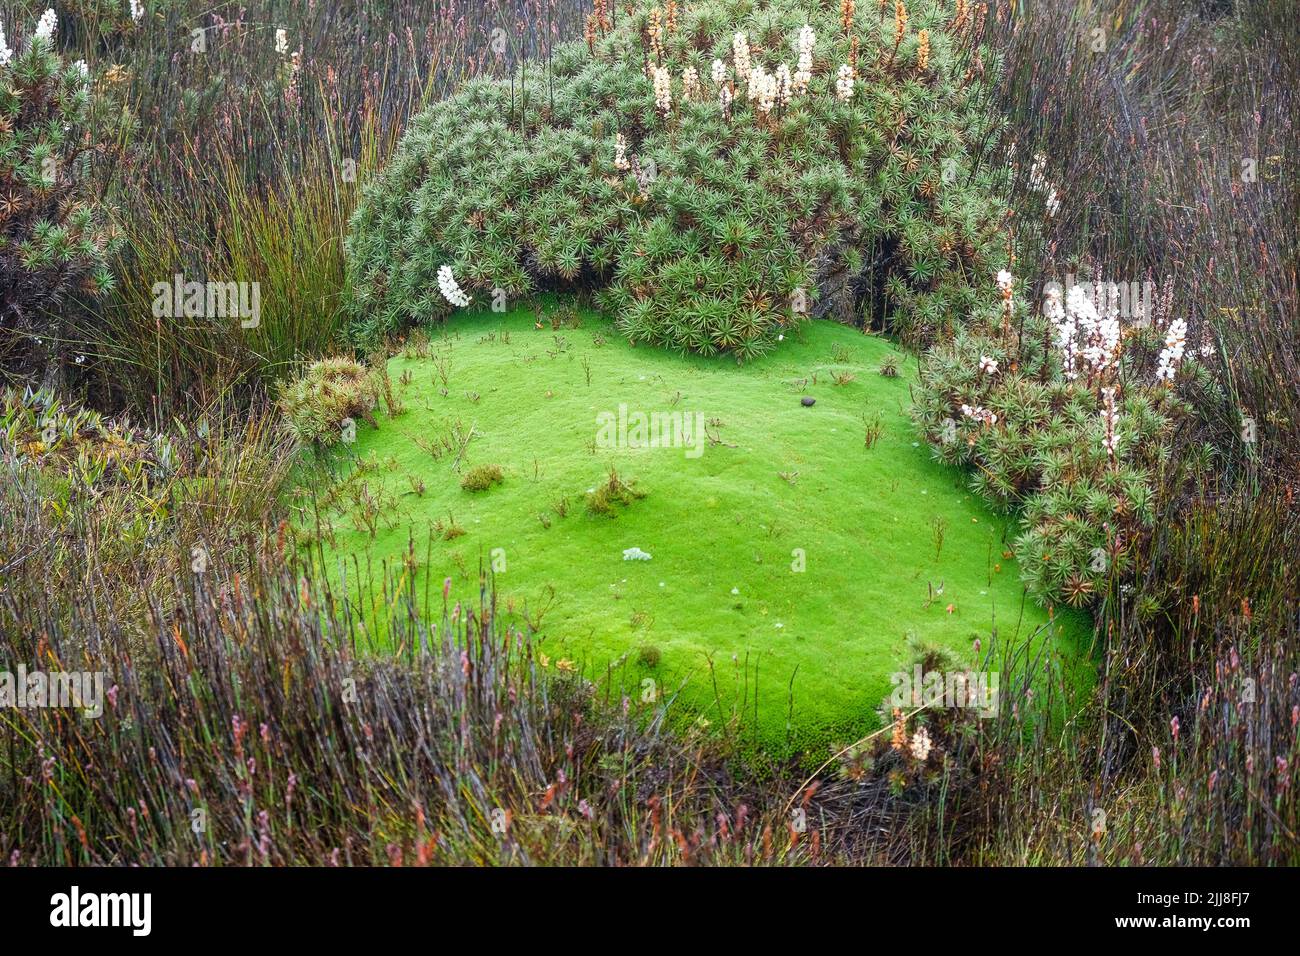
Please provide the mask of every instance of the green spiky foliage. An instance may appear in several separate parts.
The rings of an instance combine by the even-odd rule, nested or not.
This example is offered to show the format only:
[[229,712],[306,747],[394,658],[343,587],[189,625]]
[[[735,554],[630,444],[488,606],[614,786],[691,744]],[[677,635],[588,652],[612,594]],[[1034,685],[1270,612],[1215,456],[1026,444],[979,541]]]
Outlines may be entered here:
[[[593,14],[587,39],[559,45],[548,64],[527,63],[509,80],[478,79],[416,117],[384,175],[369,186],[352,221],[347,253],[356,306],[353,337],[366,344],[412,324],[441,320],[453,310],[436,281],[439,268],[449,264],[462,289],[484,302],[498,289],[511,299],[542,289],[591,288],[631,341],[742,359],[764,352],[802,315],[877,321],[920,343],[951,329],[986,293],[1004,253],[992,173],[973,154],[998,131],[981,96],[984,78],[997,68],[967,18],[956,26],[948,3],[913,0],[903,31],[874,4],[861,4],[847,32],[836,8],[811,9],[792,0],[705,0],[680,5],[673,19],[648,2]],[[739,80],[732,40],[739,30],[748,38],[751,60],[770,74],[798,68],[797,37],[806,24],[817,34],[808,88],[766,111]],[[837,95],[837,75],[856,45],[857,79],[847,100]],[[660,109],[651,73],[656,66],[668,71],[672,105]],[[735,101],[725,110],[710,67],[722,60]],[[683,77],[689,67],[699,74],[698,92],[688,97]],[[922,29],[928,51],[922,69]]]
[[380,396],[380,383],[370,369],[355,360],[341,356],[322,359],[310,364],[301,376],[285,384],[280,394],[280,404],[289,431],[305,444],[331,445],[346,439],[348,432],[345,426],[347,421],[361,419],[373,425],[377,424],[373,411],[377,407]]
[[118,242],[90,182],[91,161],[97,146],[89,131],[108,107],[95,93],[82,65],[65,62],[49,41],[33,33],[25,41],[9,34],[8,43],[17,48],[9,62],[0,65],[0,369],[17,375],[48,369],[67,355],[71,301],[99,298],[113,288],[114,278],[108,264]]
[[[1067,379],[1044,317],[1020,314],[1017,304],[1014,316],[1004,324],[999,309],[979,315],[950,341],[935,346],[925,355],[912,413],[940,461],[969,468],[971,488],[1006,512],[1019,512],[1022,532],[1012,546],[1025,583],[1040,603],[1088,607],[1131,577],[1134,546],[1151,529],[1159,477],[1168,461],[1174,424],[1188,409],[1176,390],[1154,381],[1150,330],[1133,330],[1120,352],[1120,365],[1103,379]],[[1115,448],[1107,450],[1103,387],[1115,386]],[[1189,359],[1182,378],[1193,383],[1200,372]],[[980,367],[986,357],[998,362],[996,373]]]

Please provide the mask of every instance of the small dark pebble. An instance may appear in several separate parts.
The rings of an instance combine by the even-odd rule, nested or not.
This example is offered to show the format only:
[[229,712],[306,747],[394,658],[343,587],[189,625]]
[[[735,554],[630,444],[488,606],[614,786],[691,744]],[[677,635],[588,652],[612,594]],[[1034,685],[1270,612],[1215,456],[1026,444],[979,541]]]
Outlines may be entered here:
[[814,405],[816,401],[816,399],[812,397],[806,396],[801,399],[801,404],[806,407],[810,407]]

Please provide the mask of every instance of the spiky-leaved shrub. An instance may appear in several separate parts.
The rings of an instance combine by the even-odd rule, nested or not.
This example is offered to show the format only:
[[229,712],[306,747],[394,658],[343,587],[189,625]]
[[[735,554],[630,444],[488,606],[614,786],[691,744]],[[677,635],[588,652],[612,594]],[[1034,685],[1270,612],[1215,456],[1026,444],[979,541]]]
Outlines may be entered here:
[[89,131],[98,128],[110,105],[94,93],[84,63],[65,63],[53,46],[57,22],[53,11],[47,11],[25,37],[5,36],[2,29],[16,25],[0,23],[0,367],[13,373],[50,372],[67,353],[70,333],[69,304],[73,299],[99,297],[112,288],[115,280],[106,262],[117,241],[91,185],[89,174],[97,145]]
[[468,297],[521,296],[538,289],[590,286],[630,339],[704,353],[731,352],[741,359],[763,352],[801,315],[888,319],[896,330],[921,341],[952,325],[975,305],[1004,253],[990,176],[972,152],[998,125],[982,108],[982,77],[996,66],[978,43],[979,17],[930,0],[899,2],[883,14],[877,4],[815,10],[791,0],[704,0],[662,8],[640,1],[631,12],[598,2],[583,40],[558,46],[548,64],[527,63],[511,80],[477,79],[415,119],[385,174],[369,186],[353,219],[347,254],[357,310],[352,332],[362,342],[445,316]]
[[347,357],[332,357],[313,362],[300,377],[286,384],[281,391],[280,406],[290,431],[303,443],[335,444],[353,434],[346,423],[362,419],[377,426],[374,413],[380,398],[380,384],[375,375],[361,363]]
[[[1173,424],[1187,409],[1172,386],[1174,379],[1194,377],[1194,363],[1159,347],[1164,337],[1176,337],[1177,326],[1134,325],[1124,334],[1120,320],[1103,328],[1104,312],[1067,337],[1074,305],[1087,309],[1082,299],[1060,306],[1062,325],[1051,321],[1052,300],[1048,301],[1049,316],[1022,314],[1021,304],[1011,298],[1008,275],[1004,307],[975,317],[966,330],[927,352],[915,396],[913,414],[941,461],[971,468],[971,487],[1002,510],[1019,512],[1022,531],[1013,545],[1024,582],[1043,603],[1090,604],[1130,571],[1133,548],[1153,520],[1159,475],[1168,458]],[[1155,372],[1160,366],[1170,370],[1162,379]]]

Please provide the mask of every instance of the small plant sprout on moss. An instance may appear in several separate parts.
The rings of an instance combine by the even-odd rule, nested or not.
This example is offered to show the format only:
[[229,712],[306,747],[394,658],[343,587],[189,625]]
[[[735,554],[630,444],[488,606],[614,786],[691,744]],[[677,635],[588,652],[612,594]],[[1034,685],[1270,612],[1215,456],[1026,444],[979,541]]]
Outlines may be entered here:
[[476,466],[467,471],[461,482],[461,488],[471,492],[478,492],[486,490],[497,484],[503,483],[504,478],[502,469],[499,465],[491,464]]
[[615,468],[611,467],[606,481],[589,492],[586,497],[587,508],[590,513],[611,518],[616,517],[615,505],[627,507],[637,500],[645,497],[645,492],[635,487],[636,479],[625,481],[619,476]]

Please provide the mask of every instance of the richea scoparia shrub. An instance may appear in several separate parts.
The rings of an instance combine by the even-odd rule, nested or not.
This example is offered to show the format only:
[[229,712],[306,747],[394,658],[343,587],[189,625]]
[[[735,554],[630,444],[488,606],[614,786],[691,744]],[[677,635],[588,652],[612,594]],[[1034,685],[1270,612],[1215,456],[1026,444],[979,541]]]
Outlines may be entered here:
[[[107,262],[118,241],[88,180],[93,158],[99,147],[88,130],[107,129],[114,107],[95,93],[84,62],[66,63],[54,47],[58,20],[53,10],[47,10],[25,36],[4,33],[17,25],[0,22],[0,368],[22,375],[52,369],[66,357],[71,326],[67,312],[72,299],[102,297],[115,282]],[[126,122],[119,109],[113,122]]]
[[973,158],[972,148],[995,136],[999,123],[986,112],[980,93],[997,64],[977,39],[983,27],[973,6],[919,0],[812,7],[790,0],[728,0],[624,6],[598,0],[583,39],[556,47],[549,64],[526,63],[510,80],[477,79],[415,119],[384,175],[369,186],[351,224],[347,255],[357,310],[352,332],[362,344],[412,325],[441,319],[471,299],[503,301],[540,289],[593,288],[629,339],[708,354],[728,352],[742,359],[768,350],[790,324],[805,315],[887,322],[906,338],[922,343],[951,328],[986,295],[1005,254],[991,172]]
[[1013,545],[1025,583],[1041,602],[1086,606],[1129,575],[1134,546],[1153,521],[1157,478],[1168,457],[1173,426],[1189,409],[1178,390],[1189,386],[1204,387],[1204,372],[1190,356],[1185,360],[1186,323],[1155,311],[1125,323],[1111,300],[1093,298],[1076,285],[1067,292],[1049,286],[1040,313],[1025,309],[1009,272],[998,273],[1003,304],[977,316],[949,342],[938,344],[925,356],[912,412],[940,460],[972,468],[972,488],[1006,511],[1018,510],[1023,530]]

